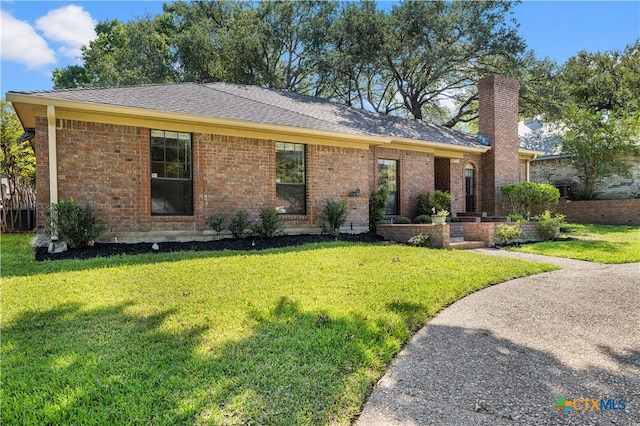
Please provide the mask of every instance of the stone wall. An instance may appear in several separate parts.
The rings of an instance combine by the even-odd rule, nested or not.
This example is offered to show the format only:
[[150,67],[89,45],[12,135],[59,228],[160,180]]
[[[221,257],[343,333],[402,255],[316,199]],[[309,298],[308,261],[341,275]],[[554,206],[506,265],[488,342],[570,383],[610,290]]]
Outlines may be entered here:
[[[541,183],[550,183],[557,186],[562,185],[571,185],[572,191],[574,197],[578,196],[582,185],[578,176],[578,171],[570,163],[569,158],[551,158],[549,159],[541,159],[535,160],[530,163],[530,177],[531,181]],[[632,177],[628,178],[615,174],[612,176],[602,179],[595,187],[596,199],[623,199],[632,198],[640,196],[640,161],[636,158],[630,158],[629,163],[631,169]]]

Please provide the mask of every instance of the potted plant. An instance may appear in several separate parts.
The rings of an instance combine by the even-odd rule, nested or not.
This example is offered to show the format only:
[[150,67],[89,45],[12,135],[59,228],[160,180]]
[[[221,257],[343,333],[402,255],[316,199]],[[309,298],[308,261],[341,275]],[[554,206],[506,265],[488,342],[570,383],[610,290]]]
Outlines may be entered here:
[[432,213],[431,217],[433,225],[434,224],[443,224],[446,222],[446,218],[449,214],[449,211],[448,211],[444,209],[438,210],[437,209],[437,212],[435,207],[432,208]]

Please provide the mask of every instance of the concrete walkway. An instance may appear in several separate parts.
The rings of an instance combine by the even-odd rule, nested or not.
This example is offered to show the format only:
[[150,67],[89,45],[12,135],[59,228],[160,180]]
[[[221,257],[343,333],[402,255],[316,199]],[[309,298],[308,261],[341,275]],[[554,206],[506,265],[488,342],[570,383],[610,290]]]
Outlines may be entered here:
[[[445,309],[416,334],[395,359],[391,367],[378,383],[356,423],[361,426],[382,425],[640,425],[640,264],[607,265],[490,249],[475,250],[482,253],[559,264],[562,270],[509,281],[470,295]],[[607,408],[622,408],[621,399],[626,409],[586,410],[573,409],[566,413],[554,408],[560,396],[569,402],[578,398],[616,400]],[[586,403],[577,401],[576,408],[582,408]]]

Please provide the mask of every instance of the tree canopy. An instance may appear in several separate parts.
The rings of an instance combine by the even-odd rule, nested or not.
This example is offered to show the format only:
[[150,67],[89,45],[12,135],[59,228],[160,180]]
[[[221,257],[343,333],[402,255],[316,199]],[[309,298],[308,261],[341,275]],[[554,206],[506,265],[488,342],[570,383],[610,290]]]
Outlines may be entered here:
[[474,120],[477,116],[477,81],[487,74],[498,73],[518,78],[522,84],[523,113],[539,109],[535,102],[528,102],[550,92],[545,86],[551,67],[548,62],[538,61],[517,32],[517,23],[510,16],[514,2],[503,0],[476,2],[438,0],[426,2],[402,1],[385,10],[373,1],[348,2],[326,1],[265,1],[261,2],[220,0],[191,2],[179,1],[164,5],[161,15],[135,19],[125,23],[116,20],[100,22],[96,28],[97,38],[82,49],[82,64],[54,70],[55,88],[86,87],[191,81],[196,82],[223,81],[261,86],[304,93],[379,112],[433,121],[451,127]]
[[638,95],[640,84],[640,40],[622,50],[590,53],[583,51],[568,60],[558,71],[555,80],[560,96],[557,103],[563,108],[549,108],[544,116],[549,120],[558,124],[562,137],[562,152],[568,156],[576,169],[583,184],[580,193],[581,198],[590,199],[595,197],[595,185],[602,178],[616,173],[622,176],[630,177],[629,161],[638,161],[633,159],[640,154],[640,101]]

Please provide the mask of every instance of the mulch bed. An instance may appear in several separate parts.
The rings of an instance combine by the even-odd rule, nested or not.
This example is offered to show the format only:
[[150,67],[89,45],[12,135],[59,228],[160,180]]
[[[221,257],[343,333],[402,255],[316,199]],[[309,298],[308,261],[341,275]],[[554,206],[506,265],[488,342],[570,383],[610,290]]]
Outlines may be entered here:
[[[295,246],[310,243],[330,242],[336,239],[329,235],[286,235],[265,239],[224,239],[208,241],[178,242],[158,242],[158,250],[152,249],[153,243],[137,243],[133,244],[119,243],[97,243],[92,247],[87,247],[69,250],[63,253],[49,254],[46,247],[37,247],[35,256],[37,261],[75,259],[87,259],[97,257],[105,257],[123,254],[131,255],[136,254],[185,251],[218,251],[227,250],[248,251]],[[339,240],[350,242],[375,243],[384,240],[374,233],[365,233],[361,234],[341,234]]]

